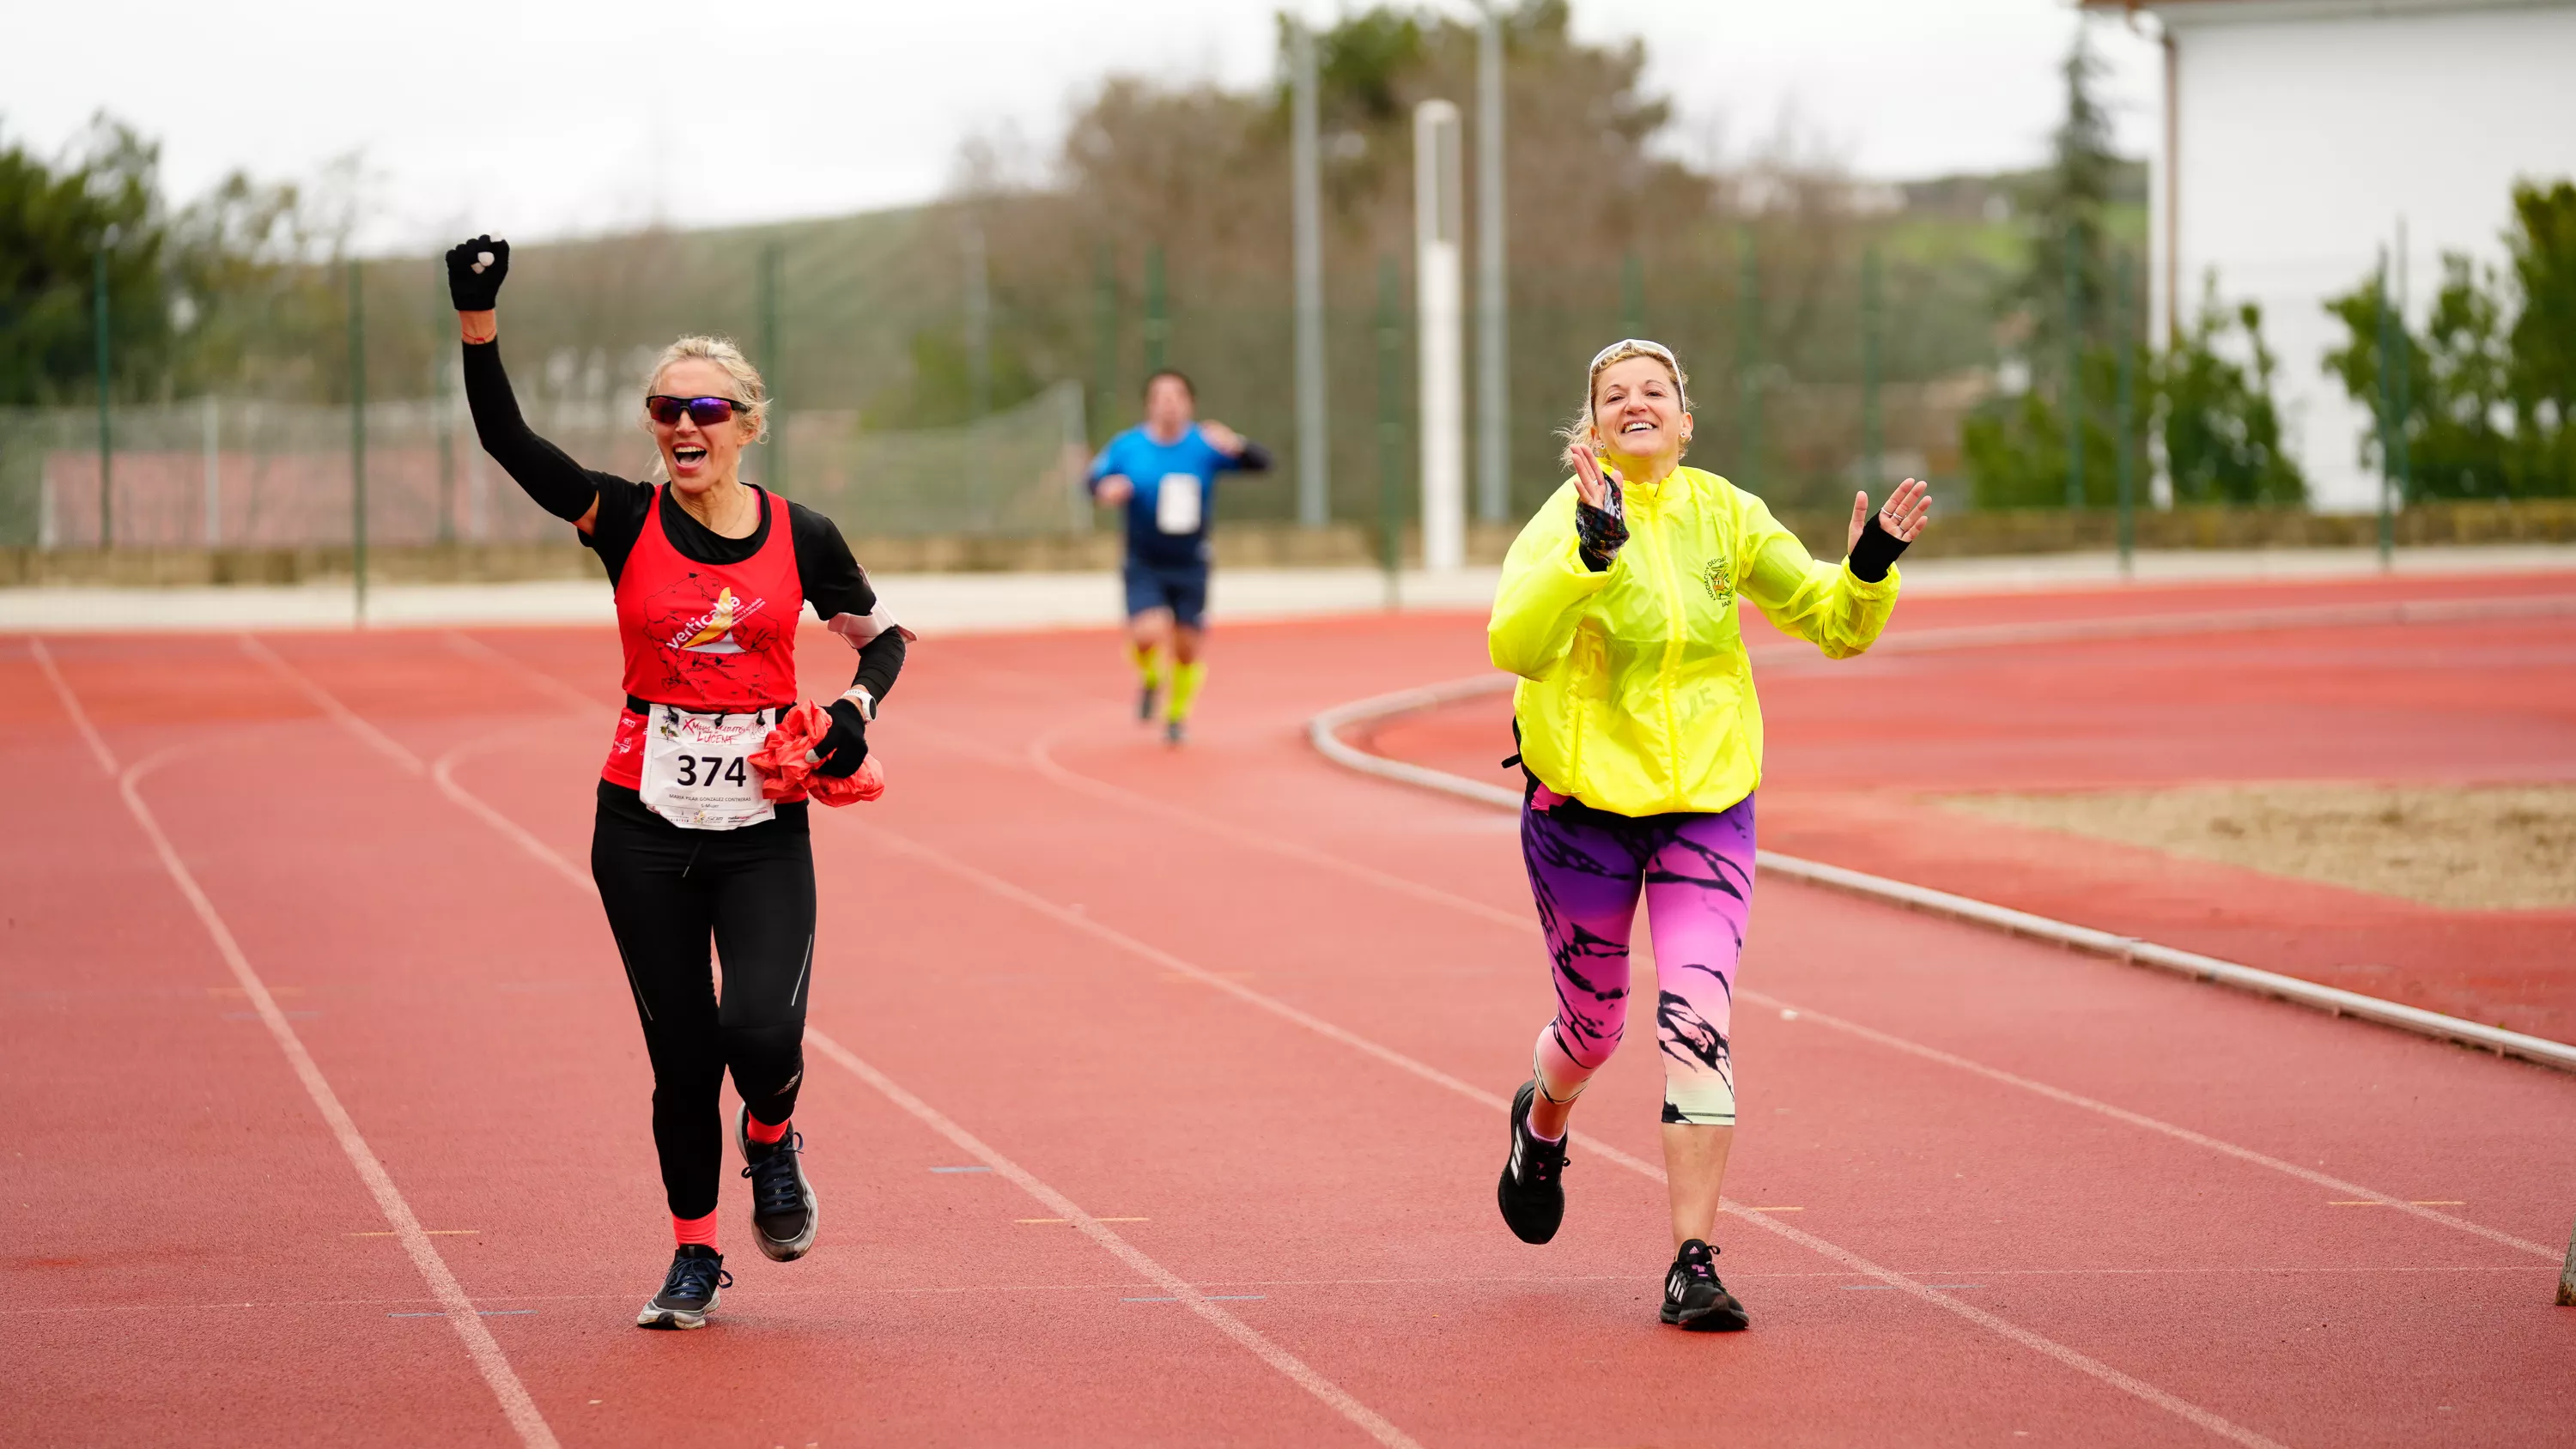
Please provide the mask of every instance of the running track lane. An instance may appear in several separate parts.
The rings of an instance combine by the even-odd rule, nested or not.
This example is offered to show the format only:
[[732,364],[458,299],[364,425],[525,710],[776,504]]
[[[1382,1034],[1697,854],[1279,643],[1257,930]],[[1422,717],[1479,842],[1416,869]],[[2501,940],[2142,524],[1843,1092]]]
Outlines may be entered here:
[[[1199,745],[1177,757],[1141,746],[1110,710],[1068,706],[1115,656],[1084,637],[938,643],[883,732],[898,785],[885,807],[817,824],[830,902],[816,1023],[1038,1177],[1107,1217],[1142,1251],[1232,1302],[1232,1311],[1423,1442],[1565,1442],[1705,1433],[1713,1390],[1732,1425],[1795,1440],[2010,1437],[2202,1443],[2205,1431],[1827,1260],[1734,1226],[1725,1265],[1763,1326],[1740,1341],[1684,1339],[1650,1323],[1661,1211],[1652,1182],[1578,1155],[1573,1222],[1544,1253],[1508,1241],[1488,1216],[1498,1123],[1489,1111],[1210,982],[1290,1005],[1491,1094],[1509,1091],[1546,996],[1505,836],[1479,812],[1328,774],[1294,740],[1323,680],[1349,694],[1439,675],[1457,653],[1454,625],[1320,654],[1300,631],[1232,631]],[[488,1220],[493,1282],[560,1289],[512,1356],[566,1439],[698,1414],[748,1342],[801,1423],[1000,1438],[1013,1386],[1058,1397],[1133,1378],[1138,1347],[1185,1369],[1156,1395],[1104,1394],[1103,1438],[1205,1437],[1212,1428],[1315,1438],[1314,1403],[1208,1332],[1141,1344],[1133,1289],[1010,1316],[1006,1386],[955,1403],[957,1302],[1039,1302],[1035,1277],[996,1275],[1067,1250],[1064,1225],[1007,1223],[1013,1203],[955,1204],[998,1174],[903,1173],[903,1147],[958,1153],[882,1102],[820,1074],[804,1116],[833,1225],[815,1259],[784,1270],[753,1261],[718,1333],[656,1337],[627,1330],[638,1254],[659,1254],[631,1022],[594,916],[518,899],[534,860],[467,811],[417,816],[392,787],[409,773],[339,722],[313,715],[297,741],[317,776],[303,832],[345,842],[411,833],[321,892],[363,942],[420,893],[377,884],[454,880],[475,909],[439,917],[442,962],[548,971],[599,1026],[478,1051],[472,1038],[513,1028],[423,992],[369,1031],[446,1039],[354,1113],[413,1119],[421,1170]],[[2548,1375],[2547,1264],[2425,1219],[2325,1206],[2313,1186],[1853,1036],[1745,1014],[1739,1034],[1750,1112],[1735,1185],[1807,1229],[1943,1290],[2277,1440],[2473,1438],[2549,1422]],[[1771,884],[1747,984],[2173,1120],[2427,1198],[2437,1177],[2472,1217],[2547,1238],[2544,1170],[2569,1135],[2565,1092],[2544,1076],[2324,1020]],[[577,861],[605,713],[546,726],[488,661],[457,675],[432,640],[273,641],[355,715],[421,757],[471,745],[447,772]],[[795,1370],[809,1337],[884,1364],[929,1404],[910,1418]],[[1651,1059],[1608,1072],[1585,1123],[1632,1156],[1653,1156]],[[2359,1071],[2437,1090],[2471,1130],[2440,1142],[2419,1094],[2390,1116],[2341,1099]],[[575,1157],[537,1163],[489,1152],[530,1092]],[[598,673],[599,641],[498,634],[490,642],[579,682]],[[916,1318],[877,1306],[896,1268],[967,1292]],[[247,874],[212,892],[242,917],[278,883]],[[424,718],[421,689],[487,703],[482,718]],[[2463,1333],[2502,1333],[2492,1374],[2462,1360]],[[1056,1285],[1100,1284],[1107,1256],[1086,1250]],[[240,834],[219,793],[195,824]],[[623,1376],[612,1417],[580,1397]],[[2139,1041],[2157,1011],[2197,1029]],[[307,916],[274,944],[310,957]],[[631,1074],[608,1085],[585,1046]]]

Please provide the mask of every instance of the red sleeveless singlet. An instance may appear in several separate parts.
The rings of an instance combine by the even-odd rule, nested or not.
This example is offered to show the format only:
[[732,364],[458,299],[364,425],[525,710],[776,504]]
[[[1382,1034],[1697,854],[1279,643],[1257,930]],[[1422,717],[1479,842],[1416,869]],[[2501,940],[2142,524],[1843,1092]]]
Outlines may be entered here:
[[[703,713],[791,707],[798,695],[793,652],[795,633],[804,602],[790,524],[781,501],[763,491],[761,498],[767,535],[758,551],[738,564],[708,564],[689,559],[673,547],[660,522],[667,484],[657,489],[645,521],[614,591],[627,695]],[[602,777],[627,788],[640,788],[644,716],[624,710]]]

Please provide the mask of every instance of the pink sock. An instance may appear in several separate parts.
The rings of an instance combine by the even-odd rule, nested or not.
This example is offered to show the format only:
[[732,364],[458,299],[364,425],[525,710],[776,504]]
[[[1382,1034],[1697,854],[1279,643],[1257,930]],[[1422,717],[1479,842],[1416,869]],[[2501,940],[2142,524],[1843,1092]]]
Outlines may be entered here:
[[766,1145],[778,1143],[787,1133],[793,1118],[773,1125],[764,1123],[754,1115],[746,1118],[746,1135],[750,1141]]
[[716,1250],[718,1246],[717,1233],[717,1213],[711,1212],[705,1216],[694,1219],[682,1219],[674,1216],[672,1220],[677,1246],[697,1245]]

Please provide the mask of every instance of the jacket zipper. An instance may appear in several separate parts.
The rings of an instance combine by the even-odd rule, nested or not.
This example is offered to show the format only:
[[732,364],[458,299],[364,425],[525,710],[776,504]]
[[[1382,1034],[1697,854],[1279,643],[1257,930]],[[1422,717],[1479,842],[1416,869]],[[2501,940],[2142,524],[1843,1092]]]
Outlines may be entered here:
[[[1677,802],[1680,796],[1680,757],[1677,720],[1673,709],[1673,679],[1683,644],[1683,623],[1671,563],[1669,532],[1661,526],[1649,531],[1657,537],[1657,569],[1666,616],[1668,638],[1659,672],[1659,700],[1664,718],[1668,776],[1671,786],[1667,802]],[[1671,499],[1659,492],[1656,514],[1660,526]],[[1668,491],[1680,477],[1678,469],[1664,480],[1663,491]]]

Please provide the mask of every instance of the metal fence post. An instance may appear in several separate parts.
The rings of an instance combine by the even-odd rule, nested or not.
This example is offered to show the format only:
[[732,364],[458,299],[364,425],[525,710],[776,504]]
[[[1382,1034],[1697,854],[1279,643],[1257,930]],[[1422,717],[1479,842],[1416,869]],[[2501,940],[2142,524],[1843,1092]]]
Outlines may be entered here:
[[1089,411],[1089,422],[1102,429],[1113,428],[1122,392],[1119,379],[1119,341],[1120,323],[1118,290],[1113,250],[1108,243],[1101,243],[1096,255],[1095,348],[1094,400]]
[[[436,541],[444,546],[455,540],[455,454],[454,423],[449,383],[454,354],[442,345],[433,345],[430,351],[432,371],[432,417],[438,456]],[[447,293],[443,275],[438,268],[431,269],[439,305],[433,308],[433,317],[445,320]]]
[[1393,610],[1399,606],[1401,507],[1400,459],[1402,450],[1400,403],[1402,380],[1399,304],[1400,282],[1396,260],[1382,256],[1379,269],[1376,339],[1378,382],[1377,436],[1378,450],[1380,551],[1386,609]]
[[219,546],[221,533],[221,470],[219,444],[219,402],[210,392],[202,400],[204,478],[203,483],[203,541],[208,548]]
[[1508,449],[1508,326],[1504,157],[1505,135],[1503,18],[1489,3],[1480,12],[1478,35],[1478,229],[1479,257],[1477,518],[1490,524],[1506,521],[1510,512]]
[[1642,270],[1641,259],[1632,249],[1623,256],[1621,280],[1622,336],[1629,338],[1643,337],[1645,330]]
[[787,493],[787,415],[779,400],[785,374],[781,331],[783,275],[782,248],[774,241],[764,249],[761,276],[761,365],[766,370],[765,387],[770,403],[769,435],[765,446],[770,488]]
[[1313,33],[1302,20],[1289,19],[1292,90],[1292,216],[1297,484],[1297,515],[1301,527],[1322,528],[1329,520],[1328,398],[1326,377],[1321,226],[1318,84]]
[[1860,309],[1862,382],[1862,488],[1875,491],[1882,483],[1884,471],[1880,405],[1880,339],[1879,254],[1874,244],[1864,250],[1862,258]]
[[2393,524],[2391,494],[2396,465],[2397,437],[2404,424],[2396,412],[2394,385],[2397,347],[2393,338],[2394,320],[2390,305],[2387,252],[2383,247],[2375,280],[2378,321],[2376,340],[2378,371],[2378,401],[2382,476],[2379,490],[2378,553],[2383,572],[2393,567]]
[[110,357],[107,249],[114,244],[115,229],[111,226],[94,253],[94,324],[100,490],[99,499],[99,546],[103,551],[113,545],[113,452],[110,409],[111,362]]
[[2083,449],[2083,385],[2081,375],[2081,299],[2078,276],[2079,242],[2075,228],[2071,224],[2065,230],[2063,252],[2063,286],[2064,372],[2060,400],[2066,414],[2068,457],[2066,505],[2071,514],[2084,508]]
[[2133,570],[2134,524],[2134,464],[2133,455],[2135,338],[2127,324],[2131,282],[2128,254],[2124,251],[2118,256],[2114,315],[2122,325],[2114,327],[2114,345],[2118,348],[2116,410],[2117,545],[2120,571],[2125,576]]
[[1748,488],[1758,488],[1761,475],[1762,421],[1759,262],[1755,234],[1749,223],[1739,231],[1740,279],[1738,298],[1738,332],[1737,363],[1739,399],[1740,482]]
[[1149,247],[1145,261],[1145,315],[1143,330],[1148,374],[1165,367],[1169,324],[1166,311],[1164,256],[1160,244]]
[[348,332],[351,407],[352,525],[355,622],[362,627],[366,621],[368,574],[368,511],[365,353],[363,303],[363,262],[353,257],[346,264],[348,283]]

